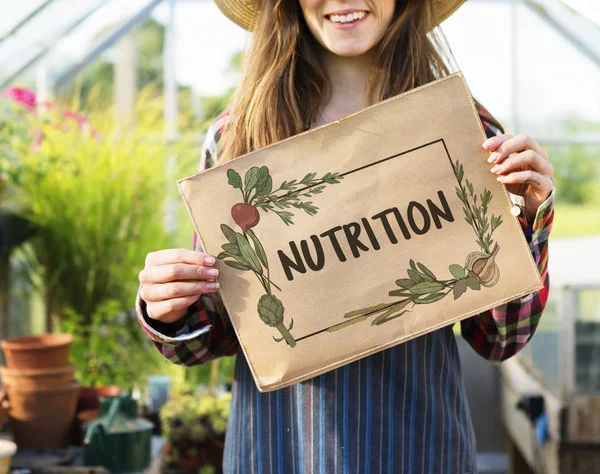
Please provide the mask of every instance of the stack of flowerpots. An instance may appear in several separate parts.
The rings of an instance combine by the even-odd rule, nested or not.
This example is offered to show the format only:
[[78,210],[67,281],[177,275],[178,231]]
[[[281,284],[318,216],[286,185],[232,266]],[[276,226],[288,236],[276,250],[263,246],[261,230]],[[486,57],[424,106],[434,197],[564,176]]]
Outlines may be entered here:
[[8,387],[9,408],[9,425],[12,436],[19,449],[57,449],[66,447],[69,441],[71,427],[74,420],[80,385],[75,379],[75,366],[69,364],[69,352],[73,337],[67,334],[45,334],[40,336],[30,336],[6,339],[0,342],[6,358],[6,367],[0,367],[0,373],[3,384]]

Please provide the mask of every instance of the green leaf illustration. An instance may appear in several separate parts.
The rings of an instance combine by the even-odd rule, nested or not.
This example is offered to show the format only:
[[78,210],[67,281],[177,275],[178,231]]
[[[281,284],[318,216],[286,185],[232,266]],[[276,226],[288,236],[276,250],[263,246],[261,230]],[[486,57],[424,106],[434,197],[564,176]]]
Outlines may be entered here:
[[226,244],[222,245],[223,250],[228,253],[234,255],[241,255],[241,253],[239,248],[237,244],[227,243],[229,244]]
[[415,284],[411,289],[410,287],[410,292],[414,294],[421,295],[433,293],[438,292],[444,289],[444,284],[437,282],[424,282],[426,281]]
[[453,264],[449,266],[449,270],[454,277],[458,279],[462,279],[466,277],[465,269],[460,265],[457,264]]
[[467,284],[466,280],[462,279],[458,281],[457,281],[453,289],[454,300],[458,299],[461,295],[465,293],[467,289]]
[[269,172],[268,167],[264,166],[260,168],[259,169],[257,173],[257,178],[255,186],[257,189],[263,186],[267,180],[269,176]]
[[257,167],[252,167],[246,172],[245,179],[245,183],[246,191],[249,191],[255,187],[257,183],[259,175],[259,168]]
[[242,189],[242,180],[240,175],[233,169],[229,169],[227,172],[228,179],[229,177],[228,183],[235,188],[240,189]]
[[240,263],[239,262],[226,260],[225,263],[227,265],[235,269],[239,270],[248,271],[252,269]]
[[419,283],[423,280],[422,279],[420,275],[417,271],[410,269],[407,270],[408,275],[413,282],[415,283]]
[[396,285],[402,288],[408,289],[412,287],[415,283],[413,280],[409,279],[400,279],[395,281]]
[[471,275],[471,273],[470,273],[466,280],[466,285],[473,290],[477,291],[481,289],[481,285],[478,279]]
[[255,234],[251,229],[247,229],[247,233],[251,238],[254,244],[257,255],[261,262],[265,267],[266,268],[268,268],[268,264],[266,254],[263,247],[261,243]]
[[446,293],[434,293],[423,298],[415,299],[413,302],[416,304],[429,304],[437,301],[441,299],[445,296],[446,296]]
[[248,241],[243,235],[238,233],[237,236],[237,240],[238,246],[244,258],[248,263],[253,271],[257,273],[262,274],[263,270],[262,266],[254,250]]
[[225,224],[221,224],[221,229],[224,235],[230,243],[238,245],[237,244],[237,235],[235,231],[226,225]]
[[433,280],[437,280],[436,276],[434,275],[432,271],[431,271],[424,265],[420,263],[417,263],[418,266],[421,271],[428,276]]
[[257,185],[257,189],[256,196],[254,197],[265,196],[266,196],[270,194],[272,190],[273,182],[271,176],[267,176],[267,178],[259,185]]
[[231,256],[229,253],[225,252],[221,252],[217,257],[217,259],[223,260],[228,257]]
[[436,279],[432,278],[428,275],[424,273],[418,272],[420,277],[421,277],[422,281],[429,282],[434,282],[435,280]]
[[386,308],[388,306],[385,304],[379,304],[374,306],[352,311],[345,314],[343,318],[352,318],[357,316],[361,316],[367,314],[376,312]]

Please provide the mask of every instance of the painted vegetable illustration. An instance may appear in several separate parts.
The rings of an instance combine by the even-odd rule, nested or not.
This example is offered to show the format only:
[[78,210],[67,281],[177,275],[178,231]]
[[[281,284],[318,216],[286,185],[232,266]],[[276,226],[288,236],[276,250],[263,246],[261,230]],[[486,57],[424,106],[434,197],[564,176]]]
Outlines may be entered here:
[[241,203],[233,206],[231,213],[233,219],[243,231],[245,231],[254,227],[257,225],[260,219],[260,215],[256,207]]
[[278,330],[282,337],[273,339],[277,342],[285,341],[291,347],[296,347],[296,341],[290,332],[293,327],[293,318],[287,328],[284,322],[285,309],[283,303],[273,294],[273,288],[282,291],[270,278],[269,265],[265,249],[253,229],[260,223],[260,211],[274,213],[287,225],[293,225],[294,209],[302,210],[310,216],[317,215],[318,209],[309,198],[321,193],[327,185],[337,184],[344,178],[338,173],[326,173],[323,177],[316,179],[316,173],[309,173],[300,180],[283,181],[277,189],[273,190],[273,182],[268,167],[251,167],[246,173],[243,180],[239,173],[232,168],[227,171],[228,182],[233,188],[241,190],[242,202],[235,203],[231,210],[232,219],[242,231],[237,232],[225,224],[221,224],[221,229],[228,243],[222,245],[223,251],[218,256],[226,265],[237,270],[253,272],[260,282],[266,293],[261,296],[257,305],[257,311],[262,321],[267,325]]
[[499,250],[499,246],[496,244],[491,254],[478,251],[470,253],[466,259],[465,268],[476,277],[480,284],[485,287],[492,287],[498,282],[500,274],[497,266],[495,262],[495,258]]
[[457,181],[456,194],[462,203],[465,221],[472,227],[476,236],[476,242],[482,251],[474,251],[467,255],[464,266],[457,264],[449,265],[448,270],[453,278],[441,280],[427,267],[421,263],[415,263],[411,258],[407,272],[408,277],[396,280],[397,289],[390,291],[388,295],[400,299],[389,304],[383,303],[344,314],[345,321],[326,329],[331,333],[373,317],[372,325],[380,325],[400,317],[418,305],[435,303],[451,293],[455,301],[469,290],[480,291],[482,287],[492,287],[498,283],[500,275],[495,259],[500,248],[492,239],[493,233],[502,223],[501,215],[488,217],[488,207],[493,195],[485,188],[482,194],[477,194],[472,183],[464,177],[464,167],[457,161],[453,166],[454,174]]

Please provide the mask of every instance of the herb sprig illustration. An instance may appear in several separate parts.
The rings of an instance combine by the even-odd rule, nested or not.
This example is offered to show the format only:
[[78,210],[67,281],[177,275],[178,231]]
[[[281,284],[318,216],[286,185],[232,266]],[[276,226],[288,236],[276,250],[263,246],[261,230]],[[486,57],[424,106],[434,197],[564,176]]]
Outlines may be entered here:
[[435,303],[452,293],[455,301],[469,290],[479,291],[484,287],[491,287],[497,284],[499,277],[499,270],[494,260],[500,248],[492,238],[495,231],[503,222],[501,216],[488,215],[489,205],[493,196],[487,188],[481,193],[477,194],[472,183],[464,177],[464,169],[461,163],[457,161],[452,168],[458,185],[455,189],[457,196],[462,203],[465,220],[472,228],[476,236],[476,243],[483,251],[475,251],[467,255],[464,265],[456,264],[449,265],[448,270],[452,278],[441,280],[427,267],[421,263],[415,263],[411,258],[407,272],[408,278],[397,279],[395,283],[398,288],[389,292],[388,296],[401,299],[392,303],[376,305],[344,314],[345,321],[329,328],[330,333],[374,317],[371,325],[379,325],[400,317],[418,305]]
[[293,213],[287,209],[295,209],[302,210],[312,217],[319,211],[312,201],[305,200],[317,194],[321,194],[327,185],[338,184],[343,177],[338,173],[328,173],[316,180],[316,173],[309,173],[300,180],[283,181],[279,188],[273,191],[273,183],[267,166],[259,167],[254,167],[247,171],[243,183],[241,177],[234,169],[229,169],[227,173],[229,184],[241,191],[244,202],[236,205],[232,211],[232,215],[240,227],[250,228],[258,224],[260,217],[258,210],[271,211],[278,215],[286,225],[293,225]]
[[455,189],[458,197],[464,205],[463,210],[466,222],[471,225],[477,237],[476,243],[480,246],[483,251],[489,254],[493,242],[492,235],[497,228],[502,224],[502,220],[501,216],[492,215],[490,220],[487,215],[488,206],[492,198],[492,194],[487,188],[479,196],[475,193],[473,184],[466,178],[463,184],[464,173],[464,169],[461,163],[457,161],[454,167],[454,173],[459,185]]
[[221,230],[228,242],[222,245],[223,250],[217,258],[223,260],[226,265],[237,270],[254,272],[265,292],[261,297],[257,305],[258,314],[265,324],[278,330],[282,337],[273,339],[277,342],[285,341],[292,348],[296,346],[296,341],[291,333],[294,322],[292,318],[288,327],[284,323],[284,305],[274,294],[273,289],[282,290],[270,279],[270,268],[265,250],[258,237],[252,229],[260,222],[260,210],[267,212],[272,211],[287,225],[293,225],[294,209],[304,211],[310,216],[316,215],[319,208],[307,199],[323,192],[327,185],[339,184],[343,177],[338,173],[328,173],[316,180],[316,173],[309,173],[299,180],[284,181],[274,192],[272,179],[267,166],[250,168],[246,173],[243,180],[238,172],[233,169],[227,171],[228,183],[235,189],[240,189],[243,201],[232,206],[231,216],[242,232],[237,232],[225,224],[221,224]]

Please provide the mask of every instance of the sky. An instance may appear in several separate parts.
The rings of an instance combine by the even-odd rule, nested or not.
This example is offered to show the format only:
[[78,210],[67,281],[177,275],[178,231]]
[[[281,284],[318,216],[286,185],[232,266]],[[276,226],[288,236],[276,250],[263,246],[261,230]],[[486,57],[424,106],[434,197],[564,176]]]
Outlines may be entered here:
[[[527,7],[516,7],[517,43],[512,42],[512,8],[509,3],[497,2],[470,1],[442,25],[459,67],[463,71],[474,96],[498,117],[512,125],[514,116],[518,119],[518,126],[537,123],[537,133],[554,133],[542,124],[556,122],[559,117],[582,117],[600,124],[600,69],[559,36]],[[249,34],[225,18],[211,1],[189,0],[179,2],[175,12],[177,81],[192,87],[197,95],[217,95],[232,85],[232,78],[224,73],[232,54],[244,48],[249,40]],[[102,8],[79,29],[58,44],[52,51],[50,58],[59,58],[62,65],[65,58],[77,59],[82,57],[92,39],[99,30],[123,17],[125,9],[142,5],[148,0],[112,0],[106,8]],[[50,19],[94,3],[99,0],[57,0],[54,11],[47,11],[45,24],[40,25],[28,34],[37,36],[36,41],[49,43],[59,30]],[[20,0],[21,9],[3,8],[15,4],[15,0],[0,0],[0,33],[17,18],[22,17],[25,7],[41,3],[41,0]],[[600,7],[597,0],[564,0],[587,14],[600,25]],[[17,37],[13,43],[0,46],[0,64],[18,55],[19,43]],[[153,17],[162,23],[168,18],[168,5],[162,4],[154,10]],[[517,73],[516,89],[511,78],[511,73],[513,66]],[[515,102],[512,93],[513,89],[517,92]]]

